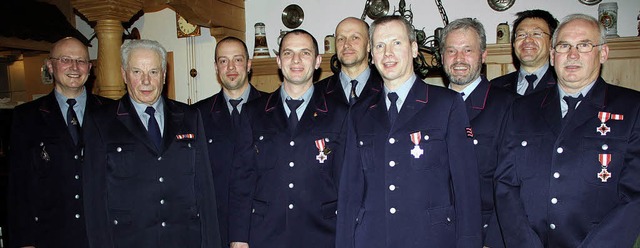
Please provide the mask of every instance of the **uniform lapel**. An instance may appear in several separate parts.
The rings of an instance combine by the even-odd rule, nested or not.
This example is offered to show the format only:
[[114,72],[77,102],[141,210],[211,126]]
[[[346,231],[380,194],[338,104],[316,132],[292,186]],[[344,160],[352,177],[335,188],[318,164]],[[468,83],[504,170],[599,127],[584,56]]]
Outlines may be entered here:
[[406,124],[427,104],[428,100],[428,85],[421,80],[422,79],[417,78],[414,82],[414,84],[408,94],[403,105],[400,110],[399,114],[395,123],[392,129],[396,130],[400,129]]
[[560,100],[558,91],[558,87],[552,87],[547,90],[543,100],[541,104],[541,111],[544,119],[547,124],[554,134],[558,136],[562,128],[562,118],[560,106]]
[[546,72],[538,83],[538,84],[532,93],[541,91],[552,86],[556,84],[555,73],[554,68],[550,65]]
[[467,113],[470,121],[474,119],[484,110],[489,93],[490,89],[490,85],[486,78],[482,77],[482,79],[480,83],[467,98],[465,102],[466,108]]
[[366,113],[368,113],[371,117],[376,122],[381,126],[382,126],[384,130],[390,130],[390,123],[388,115],[388,112],[385,101],[386,97],[384,91],[385,90],[380,90],[377,95],[373,96],[371,103],[367,108]]
[[75,145],[73,140],[67,128],[66,121],[63,116],[60,108],[56,99],[54,91],[44,97],[42,103],[39,108],[40,113],[47,126],[51,128],[56,134],[65,134],[63,135],[55,135],[59,137],[64,136],[66,143]]
[[[606,104],[604,103],[607,90],[607,85],[600,77],[594,85],[590,91],[580,103],[577,108],[573,116],[566,125],[569,129],[573,129],[578,127],[582,125],[586,122],[591,119],[598,118],[598,112],[603,110]],[[595,126],[594,128],[594,135],[595,133]]]
[[154,144],[151,140],[147,133],[147,131],[144,126],[131,102],[129,95],[125,94],[118,102],[118,106],[116,112],[117,118],[134,137],[139,140],[153,151],[157,149]]
[[330,77],[326,85],[326,89],[320,89],[325,92],[326,95],[332,97],[336,99],[340,102],[348,105],[348,101],[346,99],[346,95],[342,86],[340,79],[340,73],[336,73]]
[[181,108],[178,107],[174,101],[170,101],[165,98],[164,101],[164,119],[165,117],[164,124],[163,147],[163,151],[167,149],[176,138],[175,138],[178,133],[179,135],[181,131],[192,131],[190,130],[183,130],[184,120],[184,113]]
[[260,125],[270,126],[274,126],[278,130],[282,130],[287,129],[287,116],[280,96],[280,92],[281,88],[270,94],[264,109],[265,113],[266,119],[269,123],[263,123]]
[[324,95],[321,91],[314,91],[309,103],[306,108],[299,122],[295,132],[294,136],[300,133],[308,132],[308,130],[316,126],[316,122],[323,119],[328,113],[328,109],[326,99]]

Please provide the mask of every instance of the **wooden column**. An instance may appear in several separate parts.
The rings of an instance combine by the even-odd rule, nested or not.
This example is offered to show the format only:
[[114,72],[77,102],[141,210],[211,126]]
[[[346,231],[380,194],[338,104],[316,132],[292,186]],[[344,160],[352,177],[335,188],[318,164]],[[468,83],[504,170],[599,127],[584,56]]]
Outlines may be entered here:
[[71,0],[73,7],[90,21],[94,21],[98,24],[94,27],[98,40],[98,53],[96,75],[95,92],[99,95],[115,99],[120,98],[125,92],[125,86],[121,74],[121,69],[120,48],[122,44],[122,37],[124,29],[121,23],[128,21],[139,11],[143,8],[143,0]]

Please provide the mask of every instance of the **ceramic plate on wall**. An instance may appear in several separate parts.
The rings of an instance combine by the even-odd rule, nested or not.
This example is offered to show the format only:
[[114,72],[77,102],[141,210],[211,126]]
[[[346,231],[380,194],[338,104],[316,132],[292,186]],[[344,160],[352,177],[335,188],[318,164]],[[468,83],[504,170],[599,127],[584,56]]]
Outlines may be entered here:
[[289,5],[283,10],[282,15],[282,21],[284,25],[288,28],[293,29],[299,27],[302,23],[304,19],[304,13],[301,7],[295,4],[290,4],[292,5]]
[[508,9],[514,4],[515,0],[488,0],[489,6],[493,9],[497,11],[503,11]]

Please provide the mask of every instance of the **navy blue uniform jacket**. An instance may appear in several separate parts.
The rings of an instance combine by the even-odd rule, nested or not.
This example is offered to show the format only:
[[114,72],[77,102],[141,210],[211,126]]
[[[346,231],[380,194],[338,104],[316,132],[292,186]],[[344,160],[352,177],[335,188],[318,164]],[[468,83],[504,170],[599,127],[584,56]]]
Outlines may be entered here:
[[221,247],[216,212],[214,189],[202,122],[199,112],[184,104],[164,98],[164,122],[163,145],[160,150],[155,147],[131,102],[130,96],[126,93],[120,100],[96,113],[86,126],[86,148],[84,177],[85,201],[85,210],[87,217],[87,232],[91,247],[171,247],[190,248]]
[[[10,247],[20,247],[25,246],[46,247],[88,247],[85,226],[85,218],[82,201],[83,196],[82,189],[82,144],[76,146],[72,139],[53,91],[51,93],[38,99],[16,107],[14,111],[11,142],[9,191],[8,195],[9,211],[9,234],[11,242]],[[87,98],[83,123],[84,127],[88,116],[100,106],[114,100],[112,100],[87,93]]]
[[[640,232],[640,93],[606,83],[600,77],[578,106],[575,113],[563,129],[561,122],[560,98],[556,87],[516,100],[506,120],[505,135],[496,172],[496,208],[507,247],[631,247]],[[602,125],[598,116],[599,112],[623,115],[623,120],[609,120],[605,123],[611,130],[604,135],[596,131]],[[604,183],[596,176],[603,169],[599,159],[599,154],[611,154],[608,167],[611,177]]]
[[[238,131],[233,125],[231,117],[227,103],[222,91],[193,105],[201,112],[208,148],[208,152],[215,188],[218,218],[223,246],[229,247],[228,232],[228,196],[233,156],[235,149],[235,136]],[[248,102],[260,97],[264,93],[257,90],[249,84],[250,92]]]
[[[497,158],[499,147],[499,141],[502,121],[511,105],[517,94],[512,93],[504,89],[493,87],[483,75],[481,82],[467,98],[465,101],[466,109],[473,131],[474,136],[473,141],[477,159],[480,176],[480,184],[483,236],[483,240],[492,239],[496,242],[490,246],[492,248],[501,247],[502,239],[498,229],[487,229],[491,225],[497,225],[497,221],[494,214],[494,175],[497,164]],[[495,230],[490,233],[486,230]]]
[[[519,69],[515,71],[507,74],[493,79],[490,81],[493,86],[507,89],[507,90],[517,94],[517,89]],[[546,71],[544,75],[530,94],[541,91],[545,89],[556,85],[556,75],[553,67],[549,66],[548,70]]]
[[[316,83],[316,88],[321,89],[330,101],[336,101],[348,105],[350,101],[348,101],[340,80],[340,73],[335,73],[335,74],[320,81]],[[358,99],[365,99],[372,95],[378,93],[374,89],[373,91],[374,85],[378,85],[382,83],[382,79],[374,65],[370,65],[370,74],[368,79],[364,87],[362,92],[358,95]]]
[[[418,78],[411,89],[401,109],[394,125],[390,127],[383,86],[377,85],[378,94],[374,95],[361,104],[357,104],[351,111],[354,128],[349,130],[347,141],[344,170],[341,178],[337,233],[337,248],[356,247],[481,247],[481,225],[479,179],[473,144],[465,129],[470,126],[461,96],[450,90],[426,84]],[[410,136],[414,133],[419,135],[418,147],[425,153],[416,158],[409,152],[416,147]]]
[[[244,145],[242,152],[234,163],[235,174],[230,193],[230,240],[248,242],[252,248],[272,247],[277,248],[289,247],[326,248],[334,247],[338,180],[343,159],[345,131],[345,120],[348,109],[345,105],[326,100],[321,90],[316,88],[294,132],[287,128],[287,118],[279,90],[249,103],[241,113],[247,117],[242,119],[242,134],[238,144]],[[315,142],[324,141],[327,159],[321,163],[317,158],[319,151]]]

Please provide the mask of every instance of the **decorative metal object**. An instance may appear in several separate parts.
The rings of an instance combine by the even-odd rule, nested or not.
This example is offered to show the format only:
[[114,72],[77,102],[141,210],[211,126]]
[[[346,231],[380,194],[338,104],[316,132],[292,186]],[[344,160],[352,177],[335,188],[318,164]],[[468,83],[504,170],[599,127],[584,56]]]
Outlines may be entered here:
[[259,22],[254,25],[255,29],[255,34],[254,51],[253,58],[266,58],[270,57],[268,48],[267,43],[265,28],[265,24],[260,22]]
[[599,3],[603,0],[579,0],[580,3],[587,5],[594,5]]
[[301,7],[295,4],[291,4],[291,5],[286,6],[282,13],[282,17],[281,18],[283,23],[287,28],[294,29],[300,26],[302,23],[304,19],[304,12]]
[[383,16],[386,16],[389,10],[389,4],[388,0],[372,0],[366,11],[368,17],[374,20]]
[[488,3],[491,8],[497,11],[503,11],[508,9],[513,6],[513,5],[515,2],[515,0],[488,0]]

